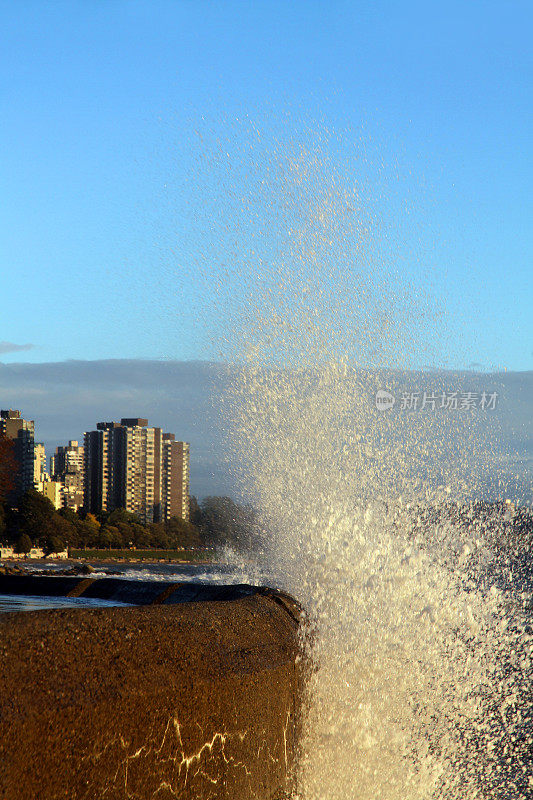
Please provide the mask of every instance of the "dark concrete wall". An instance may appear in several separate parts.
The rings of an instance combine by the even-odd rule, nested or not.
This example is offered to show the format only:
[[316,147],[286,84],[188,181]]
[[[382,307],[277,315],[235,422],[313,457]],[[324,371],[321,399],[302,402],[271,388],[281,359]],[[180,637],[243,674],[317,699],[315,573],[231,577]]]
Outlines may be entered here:
[[299,664],[298,626],[293,613],[298,606],[285,596],[261,590],[221,601],[184,602],[123,608],[55,610],[0,614],[0,797],[4,800],[105,800],[157,798],[255,800],[275,800],[289,795],[297,750],[302,675]]

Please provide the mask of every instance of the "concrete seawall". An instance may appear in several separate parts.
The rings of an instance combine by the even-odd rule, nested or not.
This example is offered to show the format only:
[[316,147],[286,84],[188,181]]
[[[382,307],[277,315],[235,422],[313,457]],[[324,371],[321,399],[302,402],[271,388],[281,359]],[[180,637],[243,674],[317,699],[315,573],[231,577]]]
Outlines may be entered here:
[[124,580],[1,576],[0,593],[100,597],[142,604],[130,608],[68,609],[0,614],[0,796],[5,800],[116,800],[124,798],[262,800],[276,800],[290,795],[297,752],[302,680],[298,635],[298,605],[288,595],[257,587],[132,582]]

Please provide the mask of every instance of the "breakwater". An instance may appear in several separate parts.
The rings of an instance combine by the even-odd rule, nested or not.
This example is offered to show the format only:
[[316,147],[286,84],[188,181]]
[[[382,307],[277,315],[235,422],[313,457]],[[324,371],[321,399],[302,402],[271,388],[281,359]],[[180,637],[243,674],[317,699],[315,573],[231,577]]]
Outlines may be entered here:
[[1,576],[0,593],[101,598],[136,604],[131,608],[60,609],[0,615],[0,632],[2,669],[0,679],[0,794],[6,800],[124,798],[255,798],[273,800],[287,796],[294,788],[294,767],[297,754],[302,678],[299,656],[299,606],[290,596],[261,587],[126,581],[112,578],[92,579]]

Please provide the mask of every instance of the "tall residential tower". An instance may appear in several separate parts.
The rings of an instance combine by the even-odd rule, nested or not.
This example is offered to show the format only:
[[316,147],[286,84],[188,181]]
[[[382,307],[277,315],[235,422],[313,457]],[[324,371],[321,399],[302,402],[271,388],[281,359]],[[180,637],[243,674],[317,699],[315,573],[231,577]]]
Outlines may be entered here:
[[84,478],[85,470],[84,447],[79,445],[77,440],[70,440],[67,446],[58,446],[55,453],[50,460],[50,473],[53,480],[61,483],[63,487],[63,506],[76,510],[84,504]]
[[14,453],[18,468],[15,482],[16,486],[15,493],[17,498],[34,486],[34,453],[35,443],[34,438],[35,428],[33,420],[26,420],[21,417],[19,410],[0,410],[0,434],[13,441],[14,447]]
[[123,418],[120,423],[110,422],[99,422],[96,430],[85,433],[85,494],[84,505],[87,511],[97,513],[102,510],[112,511],[117,508],[124,508],[128,511],[137,514],[143,523],[164,521],[175,515],[187,520],[189,515],[189,444],[176,442],[172,434],[164,434],[160,428],[148,426],[148,420],[141,418]]

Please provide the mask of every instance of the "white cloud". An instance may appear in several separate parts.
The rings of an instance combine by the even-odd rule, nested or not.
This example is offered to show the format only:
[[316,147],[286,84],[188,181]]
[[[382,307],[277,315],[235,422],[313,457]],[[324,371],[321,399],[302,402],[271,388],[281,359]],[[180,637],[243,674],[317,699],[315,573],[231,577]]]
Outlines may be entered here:
[[6,341],[0,341],[0,354],[4,354],[8,353],[15,352],[27,351],[32,349],[36,346],[30,343],[22,344],[17,344],[12,342]]

